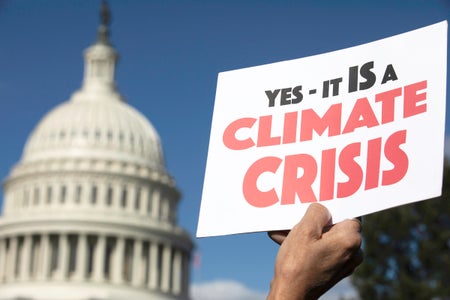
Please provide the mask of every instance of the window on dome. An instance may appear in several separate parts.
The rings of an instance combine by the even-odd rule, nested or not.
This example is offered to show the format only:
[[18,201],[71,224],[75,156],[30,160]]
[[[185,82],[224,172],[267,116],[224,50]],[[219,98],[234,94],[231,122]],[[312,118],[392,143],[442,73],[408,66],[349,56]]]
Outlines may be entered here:
[[107,61],[103,59],[95,59],[97,60],[93,60],[93,64],[94,76],[98,77],[102,77],[106,75],[105,69],[107,66]]
[[82,188],[81,185],[77,185],[76,187],[75,196],[75,203],[80,203],[81,201]]
[[111,206],[112,205],[113,197],[113,190],[112,186],[108,186],[107,190],[106,199],[106,204],[107,206]]
[[99,141],[101,137],[101,132],[98,128],[95,132],[95,137],[97,141]]
[[146,198],[147,204],[147,213],[150,214],[151,214],[152,208],[152,192],[149,188],[147,199]]
[[140,135],[139,140],[139,144],[140,152],[143,153],[144,153],[144,143],[142,138]]
[[95,185],[93,185],[91,189],[90,201],[93,205],[94,204],[97,202],[97,186]]
[[52,199],[52,188],[51,186],[47,186],[46,200],[48,201],[45,201],[49,204],[51,203]]
[[40,188],[36,187],[34,189],[33,201],[34,205],[38,205],[39,203],[39,189]]
[[64,139],[66,135],[66,132],[63,130],[61,130],[59,135],[60,139]]
[[83,134],[83,138],[87,139],[88,137],[88,132],[89,134],[88,129],[84,128],[86,129],[83,129],[82,136]]
[[124,140],[124,136],[123,132],[120,132],[119,135],[119,142],[122,147]]
[[137,187],[135,197],[135,207],[134,207],[136,211],[139,211],[140,207],[141,195],[141,188],[139,187]]
[[134,149],[134,136],[132,133],[130,136],[130,145],[131,149]]
[[28,189],[24,189],[23,200],[23,206],[24,208],[28,206],[29,198],[29,193]]
[[107,133],[107,138],[109,142],[111,142],[113,138],[113,135],[111,131],[109,130]]
[[125,208],[127,204],[127,190],[126,186],[123,186],[122,191],[121,199],[121,203],[122,207],[124,207]]
[[66,199],[67,189],[65,185],[63,185],[62,187],[61,185],[60,197],[60,201],[61,203],[65,203]]

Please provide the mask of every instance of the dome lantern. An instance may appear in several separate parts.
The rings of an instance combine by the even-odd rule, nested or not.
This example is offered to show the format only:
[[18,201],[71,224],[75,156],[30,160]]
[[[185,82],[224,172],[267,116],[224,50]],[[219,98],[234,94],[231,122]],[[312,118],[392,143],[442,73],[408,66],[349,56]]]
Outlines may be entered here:
[[[101,100],[105,99],[114,100],[122,100],[116,89],[114,76],[115,74],[115,67],[119,57],[116,51],[111,45],[109,38],[109,28],[110,16],[109,9],[106,3],[102,3],[100,18],[101,21],[98,30],[97,39],[95,43],[84,51],[84,56],[85,64],[83,84],[81,90],[76,94],[77,97],[92,100]],[[98,97],[99,93],[105,94],[105,93],[113,95],[109,97]],[[82,96],[77,95],[81,93]]]

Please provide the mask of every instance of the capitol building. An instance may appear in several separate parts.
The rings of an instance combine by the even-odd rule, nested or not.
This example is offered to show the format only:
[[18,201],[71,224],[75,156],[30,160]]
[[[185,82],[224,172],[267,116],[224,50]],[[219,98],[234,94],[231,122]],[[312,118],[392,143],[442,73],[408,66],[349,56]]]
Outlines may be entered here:
[[97,41],[84,52],[84,76],[82,87],[70,96],[69,100],[60,104],[44,116],[31,133],[25,145],[21,159],[12,169],[3,183],[4,198],[2,215],[0,219],[0,300],[99,300],[103,299],[132,300],[148,299],[157,300],[170,300],[189,299],[189,281],[191,253],[193,245],[190,235],[177,224],[177,208],[180,197],[173,178],[167,172],[158,134],[146,117],[125,102],[115,85],[114,74],[118,55],[109,40],[109,9],[103,4]]

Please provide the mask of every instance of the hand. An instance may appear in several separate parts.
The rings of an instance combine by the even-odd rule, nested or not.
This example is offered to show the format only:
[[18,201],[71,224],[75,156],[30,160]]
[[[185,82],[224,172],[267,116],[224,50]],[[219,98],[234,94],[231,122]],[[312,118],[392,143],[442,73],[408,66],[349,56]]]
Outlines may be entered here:
[[269,236],[276,242],[281,245],[276,258],[274,275],[267,300],[280,299],[284,300],[317,299],[338,282],[352,273],[357,266],[362,262],[361,239],[361,222],[356,219],[346,220],[331,226],[331,215],[323,205],[313,203],[309,207],[303,218],[291,231],[283,231],[269,232]]

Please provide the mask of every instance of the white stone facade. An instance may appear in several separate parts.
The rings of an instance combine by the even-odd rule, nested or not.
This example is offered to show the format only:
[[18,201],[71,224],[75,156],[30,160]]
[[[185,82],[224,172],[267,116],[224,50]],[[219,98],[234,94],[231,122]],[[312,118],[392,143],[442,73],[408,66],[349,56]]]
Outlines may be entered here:
[[158,134],[147,119],[125,102],[115,88],[114,71],[118,55],[109,43],[107,23],[100,25],[98,41],[85,51],[85,71],[83,85],[71,98],[48,113],[36,127],[28,139],[20,162],[14,166],[4,184],[4,207],[0,225],[0,299],[61,300],[115,299],[128,300],[151,299],[188,299],[190,257],[193,244],[189,235],[177,225],[177,207],[180,196],[174,181],[166,171]]

